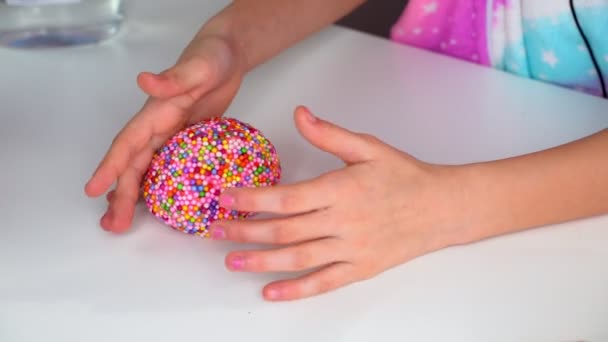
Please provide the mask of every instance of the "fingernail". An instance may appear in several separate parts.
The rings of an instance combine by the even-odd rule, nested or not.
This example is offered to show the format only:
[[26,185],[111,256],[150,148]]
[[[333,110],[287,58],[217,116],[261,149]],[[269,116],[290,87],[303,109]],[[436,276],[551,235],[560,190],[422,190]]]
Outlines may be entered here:
[[161,81],[165,81],[169,80],[169,76],[165,73],[160,73],[162,74],[157,74],[156,77]]
[[245,259],[242,257],[238,256],[231,259],[230,264],[231,269],[236,270],[242,270],[245,266]]
[[276,289],[269,289],[266,294],[268,299],[272,300],[276,300],[280,299],[281,295],[280,291]]
[[215,227],[211,228],[211,235],[212,239],[217,240],[223,240],[226,238],[226,234],[224,229],[220,227]]
[[312,112],[306,107],[302,107],[302,108],[306,114],[306,117],[309,122],[313,124],[318,122],[318,118],[312,114]]
[[110,218],[110,213],[108,212],[104,214],[100,220],[100,225],[102,229],[106,231],[110,231],[110,229],[105,226],[107,225]]
[[222,194],[219,199],[219,203],[221,207],[228,208],[233,206],[235,202],[235,198],[232,196],[228,194]]

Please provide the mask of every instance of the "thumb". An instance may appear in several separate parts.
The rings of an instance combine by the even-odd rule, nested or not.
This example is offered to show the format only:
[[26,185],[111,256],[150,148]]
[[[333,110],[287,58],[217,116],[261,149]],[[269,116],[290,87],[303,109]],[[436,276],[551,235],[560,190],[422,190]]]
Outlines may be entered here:
[[229,48],[225,46],[220,42],[214,41],[201,42],[200,50],[187,57],[183,57],[176,65],[165,71],[159,74],[144,72],[139,75],[137,81],[141,89],[150,96],[163,99],[174,97],[188,92],[193,98],[197,99],[216,87],[224,80],[226,79],[229,71],[232,66],[232,55]]
[[316,147],[324,151],[332,154],[338,157],[348,164],[358,163],[368,161],[374,159],[380,143],[373,137],[363,134],[352,132],[348,130],[314,116],[306,107],[300,106],[296,110],[294,114],[297,128],[304,138]]

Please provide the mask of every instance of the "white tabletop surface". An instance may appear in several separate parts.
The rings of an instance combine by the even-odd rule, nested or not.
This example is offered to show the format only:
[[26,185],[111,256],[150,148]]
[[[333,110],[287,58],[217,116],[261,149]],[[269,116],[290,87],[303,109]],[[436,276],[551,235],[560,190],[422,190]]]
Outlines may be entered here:
[[[98,228],[98,220],[105,207],[104,199],[88,200],[82,187],[115,134],[145,100],[134,82],[139,70],[161,70],[171,64],[200,24],[229,1],[132,1],[128,25],[117,38],[101,46],[33,52],[0,49],[0,342],[143,341],[386,341],[608,341],[608,216],[589,219],[502,237],[467,246],[447,249],[415,260],[374,279],[310,300],[280,304],[263,302],[259,293],[262,286],[279,275],[234,274],[224,270],[223,257],[233,246],[195,238],[164,227],[140,206],[132,232],[123,236],[110,235]],[[423,52],[343,29],[330,28],[297,46],[251,74],[227,114],[252,123],[273,139],[282,157],[286,182],[303,179],[340,165],[338,161],[309,147],[297,134],[291,120],[293,107],[299,104],[309,105],[317,114],[355,130],[368,131],[422,159],[435,162],[461,163],[506,157],[562,144],[608,127],[608,101]]]

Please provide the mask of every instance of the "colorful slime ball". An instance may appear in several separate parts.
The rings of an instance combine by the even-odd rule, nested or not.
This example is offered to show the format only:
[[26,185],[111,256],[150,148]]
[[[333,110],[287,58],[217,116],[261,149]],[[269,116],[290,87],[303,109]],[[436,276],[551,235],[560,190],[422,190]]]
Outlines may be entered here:
[[155,153],[143,182],[143,195],[146,205],[152,214],[174,229],[190,234],[208,237],[210,224],[217,220],[245,219],[253,213],[228,210],[219,206],[219,197],[224,189],[232,187],[259,187],[276,185],[280,181],[281,167],[275,147],[260,131],[247,124],[231,118],[212,118],[186,128],[177,134]]

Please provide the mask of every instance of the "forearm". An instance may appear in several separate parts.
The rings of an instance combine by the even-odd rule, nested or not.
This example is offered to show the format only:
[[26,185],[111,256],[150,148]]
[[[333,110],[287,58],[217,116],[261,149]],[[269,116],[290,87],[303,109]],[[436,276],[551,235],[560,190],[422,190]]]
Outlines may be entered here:
[[337,20],[362,4],[365,0],[265,0],[236,0],[228,6],[205,24],[197,36],[212,35],[223,36],[231,41],[243,56],[244,67],[249,70],[262,63],[292,45]]
[[467,197],[468,217],[469,221],[462,237],[468,242],[534,227],[559,223],[585,217],[608,213],[608,129],[587,138],[548,150],[514,158],[466,166],[459,171],[466,173],[468,189],[463,190]]

